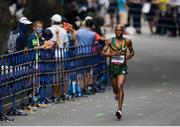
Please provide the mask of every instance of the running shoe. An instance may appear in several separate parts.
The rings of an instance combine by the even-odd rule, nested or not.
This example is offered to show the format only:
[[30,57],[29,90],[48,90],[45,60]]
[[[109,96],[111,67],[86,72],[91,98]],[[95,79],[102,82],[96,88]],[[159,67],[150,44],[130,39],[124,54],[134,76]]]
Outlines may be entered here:
[[116,113],[116,117],[119,121],[121,119],[122,115],[122,111],[120,110],[119,109]]

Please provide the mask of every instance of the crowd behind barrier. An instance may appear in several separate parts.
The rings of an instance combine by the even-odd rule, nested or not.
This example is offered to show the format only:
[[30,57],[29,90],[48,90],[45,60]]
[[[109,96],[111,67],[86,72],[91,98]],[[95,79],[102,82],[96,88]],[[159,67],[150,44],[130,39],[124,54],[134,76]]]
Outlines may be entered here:
[[[68,49],[63,48],[55,49],[44,49],[42,48],[32,49],[25,51],[21,51],[6,55],[0,56],[0,64],[1,68],[0,79],[0,119],[3,120],[3,119],[10,120],[6,115],[28,115],[18,110],[21,108],[27,108],[26,106],[34,104],[33,96],[39,93],[38,103],[47,104],[53,102],[56,96],[58,96],[63,100],[77,97],[81,97],[85,95],[90,95],[99,90],[104,91],[107,84],[107,77],[103,79],[102,78],[107,75],[106,66],[106,59],[100,55],[101,46],[99,44],[95,45],[88,45],[68,48]],[[9,102],[11,105],[11,109],[4,115],[5,112],[4,108]],[[16,103],[19,98],[21,102],[20,105]],[[29,97],[29,101],[25,101],[25,97]],[[56,56],[55,52],[59,52]],[[91,86],[91,90],[87,88]],[[93,89],[95,91],[90,91]]]

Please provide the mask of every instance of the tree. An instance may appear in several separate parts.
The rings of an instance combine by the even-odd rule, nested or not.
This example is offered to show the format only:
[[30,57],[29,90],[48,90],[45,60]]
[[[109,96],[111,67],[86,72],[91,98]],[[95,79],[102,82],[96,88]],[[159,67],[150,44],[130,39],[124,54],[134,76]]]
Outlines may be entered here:
[[[24,13],[25,16],[32,21],[41,20],[44,22],[45,26],[46,27],[50,25],[50,17],[54,14],[56,13],[62,15],[64,14],[64,10],[61,4],[64,2],[61,0],[27,0],[28,3],[26,5],[23,13]],[[0,54],[5,53],[6,48],[6,44],[9,34],[9,33],[12,29],[16,23],[17,22],[15,17],[11,16],[9,9],[8,0],[0,0]]]
[[60,14],[64,14],[64,12],[59,0],[29,0],[26,8],[24,12],[27,17],[32,21],[38,20],[42,20],[45,24],[45,27],[49,26],[50,17],[54,14],[57,14],[55,13],[62,15]]
[[4,53],[5,51],[6,43],[7,37],[8,39],[8,34],[11,28],[11,24],[13,17],[11,17],[8,7],[8,3],[7,0],[0,0],[0,54]]

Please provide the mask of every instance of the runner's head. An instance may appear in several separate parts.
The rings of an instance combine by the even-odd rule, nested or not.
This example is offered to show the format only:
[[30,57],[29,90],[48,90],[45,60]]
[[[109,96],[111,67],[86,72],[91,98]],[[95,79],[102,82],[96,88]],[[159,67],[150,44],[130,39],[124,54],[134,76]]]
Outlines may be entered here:
[[115,33],[117,38],[122,38],[123,36],[124,30],[124,26],[121,24],[117,24],[115,28]]

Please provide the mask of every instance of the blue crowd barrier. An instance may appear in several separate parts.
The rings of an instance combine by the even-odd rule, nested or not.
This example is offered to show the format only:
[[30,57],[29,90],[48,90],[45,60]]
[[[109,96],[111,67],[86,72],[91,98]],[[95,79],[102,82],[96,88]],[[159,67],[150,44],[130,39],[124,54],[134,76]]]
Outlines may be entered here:
[[[80,97],[92,92],[86,88],[90,85],[97,89],[100,89],[96,83],[97,80],[99,80],[99,85],[102,85],[102,82],[105,81],[107,72],[106,69],[106,59],[100,55],[101,47],[97,45],[89,45],[74,47],[55,49],[44,49],[40,48],[35,49],[31,49],[27,51],[21,51],[10,54],[0,56],[0,64],[1,68],[0,79],[0,120],[6,119],[11,120],[4,114],[4,106],[8,103],[11,103],[11,109],[7,113],[7,115],[28,115],[18,110],[21,108],[27,108],[27,105],[31,104],[42,103],[51,103],[49,99],[58,97],[64,100],[67,99],[64,97]],[[60,88],[59,92],[61,96],[56,95],[56,91],[55,86],[57,86]],[[25,97],[30,97],[31,99],[27,102],[25,101]],[[20,105],[16,102],[20,99],[21,102]],[[91,79],[91,83],[86,83]],[[12,102],[7,102],[7,100],[11,101]]]

